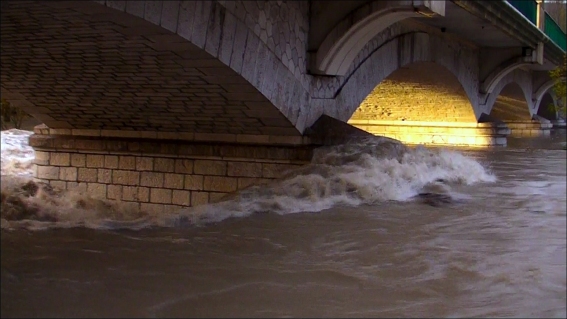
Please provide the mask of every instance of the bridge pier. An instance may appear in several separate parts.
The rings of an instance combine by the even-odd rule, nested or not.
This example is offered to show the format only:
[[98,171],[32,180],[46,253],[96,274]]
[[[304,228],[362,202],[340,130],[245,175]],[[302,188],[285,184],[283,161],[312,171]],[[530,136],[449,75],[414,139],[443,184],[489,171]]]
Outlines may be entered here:
[[518,99],[508,99],[504,97],[500,97],[495,104],[496,108],[491,111],[491,118],[501,121],[510,129],[510,137],[523,137],[548,136],[553,125],[549,120],[536,114],[531,114],[529,111],[529,107],[525,102]]
[[542,118],[537,119],[521,121],[520,120],[514,121],[506,121],[506,125],[510,128],[510,137],[525,137],[542,136],[546,136],[550,135],[550,131],[553,125],[549,120]]
[[464,146],[506,146],[506,136],[510,133],[510,129],[503,123],[451,122],[432,122],[410,121],[391,121],[369,120],[350,120],[349,124],[373,134],[393,138],[408,144],[443,145]]
[[[315,143],[303,136],[318,117],[329,116],[368,131],[412,144],[505,146],[508,134],[547,134],[550,124],[531,121],[538,104],[549,105],[543,98],[553,83],[546,72],[559,64],[563,49],[543,38],[537,28],[503,2],[481,7],[450,1],[436,3],[397,1],[385,4],[364,1],[327,3],[303,1],[30,1],[6,1],[2,3],[2,97],[52,128],[38,127],[29,142],[37,152],[35,177],[63,189],[80,188],[98,197],[132,202],[147,209],[160,209],[168,205],[178,207],[208,203],[253,182],[267,182],[284,169],[308,162]],[[336,123],[318,137],[325,140],[340,138]],[[482,112],[505,122],[479,120]],[[504,10],[504,16],[493,10]]]
[[553,126],[553,128],[565,128],[567,125],[564,119],[558,118],[560,119],[555,120],[551,122]]
[[209,142],[191,140],[179,133],[157,137],[157,131],[153,138],[138,138],[128,137],[129,132],[94,130],[72,130],[50,129],[43,124],[35,128],[29,142],[36,152],[34,175],[36,181],[45,182],[56,188],[66,190],[76,189],[87,193],[94,198],[117,201],[146,212],[157,212],[215,202],[227,194],[251,185],[269,182],[288,169],[305,164],[311,159],[313,147],[300,143],[292,144],[297,138],[268,145],[250,142],[246,143]]

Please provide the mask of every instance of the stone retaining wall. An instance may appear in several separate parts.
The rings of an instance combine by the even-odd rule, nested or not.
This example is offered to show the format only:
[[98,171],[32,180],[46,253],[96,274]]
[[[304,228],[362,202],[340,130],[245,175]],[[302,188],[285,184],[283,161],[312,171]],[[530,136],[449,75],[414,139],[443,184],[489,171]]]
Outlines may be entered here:
[[280,176],[282,172],[309,162],[313,151],[307,146],[266,146],[246,144],[209,143],[169,140],[152,140],[144,139],[58,135],[45,135],[37,132],[30,137],[30,145],[36,150],[34,174],[36,180],[46,182],[59,189],[80,189],[95,198],[121,201],[141,210],[151,212],[161,212],[165,210],[199,205],[217,201],[227,194],[254,184],[266,183]]
[[515,137],[545,136],[550,135],[550,131],[553,125],[550,121],[543,122],[531,120],[529,121],[505,121],[507,126],[509,127],[511,131],[510,136]]

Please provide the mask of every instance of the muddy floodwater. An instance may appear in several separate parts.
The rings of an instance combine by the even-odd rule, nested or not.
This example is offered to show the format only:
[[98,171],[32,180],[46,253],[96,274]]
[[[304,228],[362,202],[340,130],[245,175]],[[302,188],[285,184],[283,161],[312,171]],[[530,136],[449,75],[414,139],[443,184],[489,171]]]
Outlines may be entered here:
[[247,189],[222,203],[151,216],[141,212],[122,212],[120,208],[91,200],[87,194],[64,193],[29,181],[32,153],[23,142],[27,132],[2,132],[1,317],[372,317],[566,317],[566,170],[565,131],[555,131],[551,137],[509,139],[507,148],[473,149],[407,147],[394,141],[378,139],[322,150],[309,166],[299,169],[265,187]]

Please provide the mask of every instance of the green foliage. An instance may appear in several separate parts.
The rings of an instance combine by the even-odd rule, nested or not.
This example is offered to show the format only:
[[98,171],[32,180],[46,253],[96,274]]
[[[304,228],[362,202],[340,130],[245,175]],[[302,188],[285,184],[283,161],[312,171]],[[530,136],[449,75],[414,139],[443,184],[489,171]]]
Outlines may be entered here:
[[551,79],[558,80],[553,89],[555,94],[558,100],[557,107],[554,109],[565,117],[567,105],[567,87],[565,79],[567,75],[566,71],[567,69],[567,55],[564,55],[563,63],[555,69],[549,72]]
[[11,103],[4,99],[1,99],[0,112],[1,117],[0,119],[1,129],[3,130],[7,129],[12,128],[20,129],[24,120],[31,117],[25,112],[21,109],[10,104]]

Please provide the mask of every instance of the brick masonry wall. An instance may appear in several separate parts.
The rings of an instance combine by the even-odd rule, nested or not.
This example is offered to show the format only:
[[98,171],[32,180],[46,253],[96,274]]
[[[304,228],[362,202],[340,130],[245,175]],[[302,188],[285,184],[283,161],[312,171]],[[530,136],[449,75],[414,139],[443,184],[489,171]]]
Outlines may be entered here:
[[[308,19],[308,1],[83,1],[79,2],[40,2],[26,3],[10,2],[2,9],[3,33],[7,33],[2,42],[2,95],[14,99],[49,127],[118,130],[124,129],[145,131],[298,136],[323,113],[347,121],[340,110],[352,108],[353,101],[358,106],[363,99],[335,99],[338,92],[366,90],[365,80],[369,67],[363,64],[386,42],[402,34],[428,28],[420,24],[398,23],[376,36],[357,56],[348,76],[335,78],[315,77],[306,74]],[[468,86],[469,70],[477,65],[469,60],[470,50],[443,35],[441,50],[435,54],[442,61],[460,61],[454,66],[463,70],[462,82]],[[398,50],[389,50],[389,56],[399,56]],[[349,80],[352,84],[346,90],[341,89]],[[311,97],[321,98],[315,103]]]
[[[422,32],[415,32],[402,35],[388,41],[377,48],[359,67],[350,77],[333,100],[318,100],[325,105],[325,110],[332,116],[346,121],[351,118],[360,105],[376,86],[400,68],[409,66],[416,63],[429,62],[439,64],[454,75],[463,88],[472,106],[477,105],[478,99],[478,53],[474,48],[455,41],[448,41],[443,36]],[[472,108],[475,116],[479,116],[477,108]]]
[[198,159],[181,157],[177,158],[154,156],[140,156],[49,151],[36,151],[34,174],[37,180],[45,182],[58,189],[75,189],[87,193],[94,198],[113,200],[118,200],[143,211],[161,212],[165,209],[172,209],[200,205],[217,201],[227,194],[254,184],[266,183],[276,178],[284,171],[298,166],[297,164],[270,162],[246,162],[222,158]]
[[309,26],[309,3],[306,1],[217,1],[223,6],[239,20],[244,22],[246,25],[278,58],[294,76],[299,81],[305,81],[307,54],[307,38]]
[[[526,104],[522,107],[518,106],[518,111],[524,119],[531,119],[531,116],[533,107],[532,96],[533,89],[532,72],[520,69],[516,69],[509,73],[501,79],[490,94],[485,94],[480,96],[480,100],[479,109],[484,113],[492,115],[495,108],[497,108],[497,100],[502,98],[503,97],[511,98]],[[526,117],[526,110],[528,115]]]
[[[396,23],[387,28],[372,39],[357,56],[348,72],[348,76],[335,78],[327,77],[314,77],[312,81],[312,98],[311,102],[314,113],[320,110],[331,116],[347,121],[353,114],[364,99],[386,78],[401,67],[417,62],[433,62],[452,72],[463,87],[471,105],[475,107],[478,103],[478,75],[479,69],[478,48],[447,33],[443,33],[436,29],[410,19]],[[310,116],[316,117],[316,113]]]
[[552,123],[542,122],[538,120],[533,120],[529,110],[528,104],[523,96],[521,98],[518,94],[523,95],[519,86],[515,85],[508,85],[502,90],[500,95],[495,100],[490,116],[504,122],[511,130],[510,136],[515,137],[536,136],[549,135]]
[[[21,107],[52,128],[73,128],[118,130],[122,129],[154,131],[299,136],[304,124],[302,108],[308,104],[309,95],[297,79],[305,51],[298,47],[288,54],[288,50],[299,44],[302,31],[285,29],[298,25],[305,29],[304,17],[293,4],[286,4],[291,20],[275,4],[273,12],[280,12],[273,22],[263,11],[251,10],[241,21],[216,1],[102,1],[102,5],[89,1],[70,1],[66,2],[34,2],[28,3],[8,2],[2,9],[2,96]],[[262,40],[271,28],[272,35],[265,44]],[[250,3],[256,7],[262,2],[245,2],[247,9]],[[281,60],[274,52],[282,53]]]
[[506,145],[506,137],[510,134],[510,130],[505,123],[492,123],[458,122],[449,123],[437,122],[427,122],[368,120],[352,120],[348,122],[356,127],[378,136],[384,136],[396,139],[408,144],[445,145],[478,146],[501,146]]
[[143,211],[159,212],[164,210],[204,204],[217,201],[227,194],[254,184],[268,183],[285,171],[301,164],[281,163],[274,161],[244,161],[235,159],[217,158],[193,158],[187,157],[177,158],[158,156],[142,156],[50,151],[36,151],[34,174],[37,180],[46,182],[59,189],[74,189],[84,192],[95,198],[121,201]]
[[393,73],[385,80],[380,83],[366,98],[350,119],[357,120],[386,120],[436,122],[476,122],[474,110],[462,86],[454,75],[436,63],[424,62],[411,65],[408,67],[399,69]]
[[[90,1],[20,2],[12,1],[2,5],[2,95],[16,100],[39,119],[53,128],[71,128],[207,134],[298,136],[323,114],[347,121],[372,89],[393,71],[413,62],[435,62],[450,70],[462,84],[478,118],[480,103],[488,112],[494,102],[478,103],[479,52],[476,46],[415,20],[407,20],[391,25],[373,39],[359,52],[345,77],[321,77],[306,74],[309,1]],[[400,118],[389,110],[384,110],[383,114]],[[449,118],[457,110],[441,113]],[[531,84],[522,83],[526,90],[531,90]]]
[[266,183],[280,176],[283,171],[303,165],[308,162],[311,155],[310,149],[289,147],[244,146],[221,144],[191,144],[187,142],[179,143],[169,140],[151,140],[100,138],[80,136],[59,136],[35,134],[30,139],[30,145],[36,150],[34,176],[39,181],[44,181],[59,189],[75,189],[87,193],[95,198],[120,201],[140,210],[159,213],[165,210],[204,204],[217,201],[227,194],[254,184]]
[[503,121],[510,129],[510,136],[516,137],[549,135],[552,124],[548,122],[532,119],[532,111],[533,103],[531,100],[531,92],[532,82],[530,73],[522,70],[515,70],[505,77],[501,81],[497,86],[494,93],[498,94],[495,98],[493,97],[488,99],[491,104],[490,112],[490,116],[496,119]]
[[531,116],[529,111],[528,106],[525,100],[521,100],[517,98],[509,97],[504,95],[500,95],[496,100],[490,115],[495,118],[501,120],[505,122],[510,121],[527,121],[531,120]]
[[511,130],[510,136],[515,137],[524,137],[543,136],[547,136],[551,134],[552,123],[543,122],[533,121],[510,121],[505,123]]

